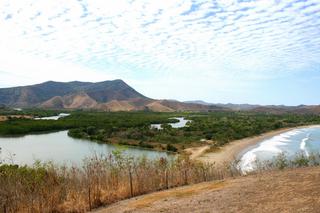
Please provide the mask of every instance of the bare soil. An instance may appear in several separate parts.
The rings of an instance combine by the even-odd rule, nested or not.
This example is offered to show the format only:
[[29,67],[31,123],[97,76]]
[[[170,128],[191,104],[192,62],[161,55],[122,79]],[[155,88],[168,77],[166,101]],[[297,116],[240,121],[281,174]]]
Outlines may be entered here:
[[201,157],[206,151],[210,149],[210,146],[209,145],[205,145],[205,146],[196,147],[188,148],[184,150],[187,154],[189,154],[190,159],[195,160]]
[[109,206],[109,207],[99,209],[93,212],[100,213],[120,213],[124,212],[128,213],[177,212],[211,212],[227,213],[238,212],[248,213],[257,212],[261,213],[268,212],[320,212],[320,167],[314,167],[310,168],[304,168],[270,172],[231,179],[227,179],[219,182],[209,182],[182,187],[150,194],[122,201]]
[[14,118],[19,118],[32,119],[33,117],[34,116],[24,115],[10,115],[6,116],[2,115],[0,117],[0,122],[3,121],[9,120],[8,119],[9,117]]

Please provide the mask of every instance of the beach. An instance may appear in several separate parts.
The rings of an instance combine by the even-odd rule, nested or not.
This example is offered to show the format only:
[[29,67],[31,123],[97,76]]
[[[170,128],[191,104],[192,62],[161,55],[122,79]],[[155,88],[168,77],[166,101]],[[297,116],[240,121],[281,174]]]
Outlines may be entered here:
[[[320,127],[319,125],[310,125],[306,126],[302,126],[289,128],[284,128],[277,130],[271,131],[260,135],[242,139],[233,141],[227,144],[216,151],[212,152],[207,152],[209,146],[203,146],[203,148],[198,148],[200,147],[188,149],[187,152],[191,154],[191,158],[207,163],[215,163],[216,165],[220,165],[227,164],[235,160],[240,158],[242,154],[243,154],[252,147],[265,140],[280,134],[291,130],[304,128],[311,127]],[[198,153],[200,149],[203,153]]]

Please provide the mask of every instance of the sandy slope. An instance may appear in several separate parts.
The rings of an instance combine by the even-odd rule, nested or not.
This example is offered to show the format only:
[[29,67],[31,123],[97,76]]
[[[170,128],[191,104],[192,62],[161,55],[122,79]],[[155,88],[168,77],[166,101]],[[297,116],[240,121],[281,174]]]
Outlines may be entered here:
[[257,212],[261,213],[268,212],[320,212],[320,167],[313,168],[305,168],[283,171],[277,171],[244,177],[240,177],[233,179],[228,179],[222,182],[209,182],[158,192],[123,201],[95,211],[97,213],[104,213],[137,212],[141,213],[162,212],[217,212],[221,213],[242,212]]

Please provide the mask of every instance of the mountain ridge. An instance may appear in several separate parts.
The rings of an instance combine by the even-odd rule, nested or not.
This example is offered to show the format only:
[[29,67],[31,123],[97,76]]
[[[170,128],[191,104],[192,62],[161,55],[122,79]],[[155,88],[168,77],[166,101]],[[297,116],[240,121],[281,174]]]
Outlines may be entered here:
[[185,111],[199,111],[222,110],[222,108],[214,106],[207,106],[199,104],[186,103],[170,100],[156,100],[145,96],[138,92],[122,80],[120,78],[115,80],[97,82],[83,82],[77,81],[65,82],[47,81],[39,84],[7,88],[0,89],[0,104],[12,107],[16,107],[27,108],[34,107],[54,109],[92,109],[106,111],[157,111],[162,112]]
[[295,106],[277,105],[266,105],[250,104],[244,103],[246,104],[238,104],[228,103],[224,104],[220,103],[210,103],[200,100],[195,100],[193,101],[184,101],[184,103],[194,103],[201,104],[209,106],[215,106],[220,107],[234,111],[246,111],[258,113],[282,114],[290,113],[299,114],[320,114],[320,105],[299,105]]
[[6,106],[16,108],[28,108],[65,109],[91,109],[105,111],[152,111],[163,112],[186,111],[200,111],[204,112],[215,111],[246,111],[260,113],[283,114],[287,113],[304,114],[320,114],[320,105],[301,105],[297,106],[267,105],[235,104],[230,103],[226,104],[217,103],[217,104],[208,103],[200,100],[180,102],[180,101],[167,99],[159,100],[147,97],[137,91],[120,79],[97,82],[84,82],[78,81],[64,82],[48,81],[38,84],[0,89],[0,106]]
[[4,104],[8,106],[21,107],[37,107],[53,98],[57,101],[60,99],[69,99],[66,97],[73,98],[69,96],[81,93],[83,96],[85,92],[89,99],[90,98],[99,103],[107,102],[113,100],[125,100],[133,98],[139,98],[148,99],[148,98],[139,93],[128,85],[123,81],[119,79],[111,81],[104,81],[95,83],[89,82],[81,82],[77,81],[67,82],[62,82],[48,81],[43,83],[32,85],[8,88],[0,89],[0,103]]

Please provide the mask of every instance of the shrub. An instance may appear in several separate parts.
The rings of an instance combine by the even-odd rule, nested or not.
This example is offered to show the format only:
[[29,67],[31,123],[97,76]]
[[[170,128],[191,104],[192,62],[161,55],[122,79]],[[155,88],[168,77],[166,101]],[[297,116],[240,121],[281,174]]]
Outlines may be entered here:
[[302,153],[300,153],[296,155],[292,162],[294,166],[295,165],[297,167],[305,167],[309,165],[310,160],[307,156]]
[[281,170],[282,170],[288,167],[288,162],[287,157],[285,153],[280,153],[275,159],[275,164],[276,168],[280,169]]
[[167,151],[176,152],[179,150],[174,146],[170,144],[167,144]]

